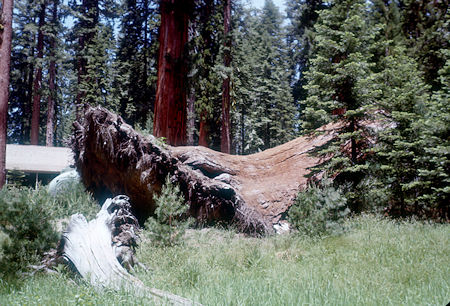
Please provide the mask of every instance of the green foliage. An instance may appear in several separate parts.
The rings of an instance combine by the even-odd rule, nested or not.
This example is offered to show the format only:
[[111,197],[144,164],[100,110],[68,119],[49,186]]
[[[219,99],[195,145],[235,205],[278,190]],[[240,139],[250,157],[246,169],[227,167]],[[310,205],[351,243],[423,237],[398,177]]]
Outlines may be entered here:
[[179,186],[172,183],[169,176],[167,176],[165,184],[162,188],[160,195],[155,195],[154,199],[156,206],[155,213],[155,217],[151,217],[146,221],[144,235],[148,236],[155,245],[162,246],[173,246],[181,243],[185,231],[189,225],[188,221],[182,219],[188,208],[185,204],[184,196],[180,193]]
[[289,210],[288,219],[292,227],[299,231],[302,234],[313,236],[318,236],[341,233],[344,229],[343,225],[344,219],[348,216],[349,212],[347,205],[347,201],[341,190],[333,187],[329,181],[325,179],[322,186],[311,184],[306,190],[299,192],[295,201]]
[[290,79],[288,47],[283,38],[285,34],[280,13],[272,1],[267,1],[261,12],[243,11],[240,22],[240,31],[235,33],[236,50],[233,56],[234,89],[233,98],[236,102],[236,111],[234,116],[237,151],[242,154],[253,153],[282,144],[292,139],[295,135],[295,122],[297,114],[289,83]]
[[56,195],[48,198],[48,200],[43,203],[43,208],[49,211],[52,220],[65,219],[76,213],[82,213],[88,220],[93,218],[98,212],[100,208],[99,205],[90,193],[86,192],[84,185],[81,183],[74,183],[69,187],[60,192]]
[[[204,305],[296,305],[300,303],[315,305],[402,305],[445,305],[448,301],[450,267],[448,263],[450,226],[414,222],[399,222],[372,216],[362,216],[348,220],[347,225],[350,230],[342,235],[320,239],[296,235],[278,235],[256,239],[229,231],[213,229],[189,230],[186,234],[185,245],[160,249],[144,238],[138,252],[138,258],[149,270],[138,270],[136,275],[146,286],[160,289],[188,298]],[[154,305],[148,298],[121,291],[97,290],[85,282],[77,283],[65,274],[36,274],[21,280],[4,278],[0,279],[0,305],[44,305],[67,304],[120,305],[133,303],[141,305]]]
[[443,219],[448,218],[450,207],[450,110],[450,53],[447,49],[447,61],[445,66],[439,71],[441,84],[441,89],[432,95],[425,107],[424,114],[420,119],[412,123],[413,129],[418,130],[420,139],[417,141],[417,145],[421,150],[421,154],[415,156],[415,160],[418,165],[418,179],[415,183],[417,187],[420,187],[420,192],[417,199],[423,208],[432,212],[427,215],[432,215],[441,210],[440,216],[435,216]]
[[86,192],[81,184],[77,183],[54,196],[49,195],[46,188],[41,187],[36,190],[30,188],[9,186],[0,190],[0,233],[2,237],[0,249],[0,273],[10,273],[26,269],[29,264],[36,264],[46,250],[56,246],[58,236],[55,230],[61,231],[71,215],[75,213],[81,213],[89,219],[95,216],[98,211],[99,207],[90,194]]
[[57,236],[51,224],[51,214],[46,205],[49,201],[51,197],[45,191],[41,190],[36,191],[31,189],[24,188],[20,189],[13,187],[0,189],[0,230],[9,237],[4,240],[2,245],[3,253],[0,264],[0,273],[14,272],[25,269],[29,263],[34,263],[39,260],[39,256],[45,251],[54,246],[57,240]]

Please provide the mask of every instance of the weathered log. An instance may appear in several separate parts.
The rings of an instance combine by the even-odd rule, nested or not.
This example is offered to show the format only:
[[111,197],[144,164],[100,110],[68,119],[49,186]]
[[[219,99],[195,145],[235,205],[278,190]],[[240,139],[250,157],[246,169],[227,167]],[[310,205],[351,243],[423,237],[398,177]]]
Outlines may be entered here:
[[200,221],[212,223],[219,222],[234,222],[244,231],[256,233],[268,233],[285,215],[299,190],[305,187],[310,167],[316,165],[320,160],[307,153],[324,144],[335,136],[333,127],[324,127],[321,134],[313,137],[301,137],[280,146],[253,155],[241,156],[225,154],[202,147],[172,147],[151,136],[143,136],[135,131],[118,116],[100,107],[86,107],[84,116],[74,124],[75,129],[71,140],[76,166],[86,187],[99,199],[120,194],[127,194],[131,200],[133,212],[141,223],[154,212],[155,207],[153,195],[159,193],[167,175],[171,177],[172,181],[179,184],[189,206],[189,213]]
[[191,301],[169,293],[153,288],[146,287],[140,280],[129,273],[124,267],[129,269],[135,264],[134,253],[136,242],[138,226],[137,220],[130,212],[131,207],[126,196],[118,196],[113,199],[107,199],[94,220],[88,222],[82,214],[72,215],[69,226],[63,234],[58,248],[57,257],[71,267],[77,273],[96,287],[130,291],[138,295],[145,296],[153,299],[156,305],[166,301],[175,305],[194,305]]

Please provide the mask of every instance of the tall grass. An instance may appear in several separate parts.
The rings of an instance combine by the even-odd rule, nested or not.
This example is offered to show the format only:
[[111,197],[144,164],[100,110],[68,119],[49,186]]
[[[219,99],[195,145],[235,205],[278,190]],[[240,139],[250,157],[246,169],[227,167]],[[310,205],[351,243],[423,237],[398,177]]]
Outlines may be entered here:
[[[137,256],[149,270],[138,270],[136,275],[149,286],[163,289],[207,305],[402,305],[445,305],[450,299],[450,226],[417,222],[396,222],[372,216],[364,216],[348,220],[349,231],[338,237],[312,238],[290,235],[261,238],[250,238],[230,231],[214,229],[190,230],[186,233],[184,245],[163,248],[150,245],[150,241],[143,239]],[[65,273],[54,275],[38,275],[22,280],[0,282],[0,304],[109,304],[114,305],[125,304],[140,305],[149,303],[147,299],[138,298],[124,292],[96,291],[84,283],[75,283]]]

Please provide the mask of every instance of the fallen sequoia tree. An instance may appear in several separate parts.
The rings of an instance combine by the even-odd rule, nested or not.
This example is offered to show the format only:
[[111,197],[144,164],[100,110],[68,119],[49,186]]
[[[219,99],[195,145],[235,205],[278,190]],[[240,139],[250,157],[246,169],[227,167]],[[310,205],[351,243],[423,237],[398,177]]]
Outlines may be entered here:
[[282,219],[293,202],[299,190],[305,187],[310,167],[318,164],[321,160],[308,154],[317,147],[323,145],[335,136],[333,127],[324,127],[321,134],[313,137],[304,136],[282,145],[256,154],[241,156],[225,154],[202,147],[173,147],[152,136],[143,136],[135,131],[118,116],[101,107],[94,108],[87,106],[84,115],[74,125],[75,129],[71,141],[76,165],[85,186],[99,200],[125,193],[130,199],[132,210],[141,224],[155,211],[153,195],[159,193],[167,175],[173,183],[178,183],[189,207],[189,214],[204,223],[231,222],[235,224],[243,231],[251,233],[271,233],[276,224]]

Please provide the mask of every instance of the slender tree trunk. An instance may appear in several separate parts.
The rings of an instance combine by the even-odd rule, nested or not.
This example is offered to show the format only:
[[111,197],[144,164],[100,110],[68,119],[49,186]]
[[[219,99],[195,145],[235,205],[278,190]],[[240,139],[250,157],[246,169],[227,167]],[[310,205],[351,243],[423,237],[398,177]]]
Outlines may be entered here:
[[187,124],[187,145],[193,146],[194,145],[194,141],[195,121],[195,91],[192,87],[189,97],[187,101],[188,105]]
[[9,93],[10,69],[11,46],[12,34],[12,22],[13,0],[3,0],[2,5],[2,13],[1,20],[2,28],[0,31],[0,102],[0,188],[3,187],[6,181],[6,166],[5,168],[6,154],[7,128],[7,117]]
[[245,151],[245,121],[244,123],[245,117],[245,110],[244,106],[242,106],[241,111],[241,123],[240,121],[241,127],[240,131],[241,133],[241,153],[239,154],[243,155]]
[[[22,135],[22,140],[26,140],[30,139],[31,135],[31,120],[33,101],[33,86],[34,70],[34,66],[32,62],[28,63],[27,83],[27,93],[26,100],[24,104],[24,116],[23,120],[24,124],[24,129]],[[28,56],[33,59],[34,56],[34,47],[30,46],[30,50]]]
[[[40,110],[41,95],[40,93],[41,89],[42,77],[42,63],[38,63],[36,66],[36,70],[33,87],[33,107],[32,112],[31,135],[31,145],[37,145],[39,141],[39,132]],[[37,57],[38,61],[43,58],[44,39],[43,28],[45,21],[45,14],[46,4],[44,1],[41,5],[41,9],[39,19],[39,26],[37,40]]]
[[[49,87],[50,91],[48,99],[47,113],[46,136],[46,146],[53,146],[54,138],[54,128],[55,106],[57,93],[56,92],[56,64],[55,55],[56,41],[55,37],[51,37],[50,48],[50,53],[51,59],[49,69]],[[57,15],[59,0],[54,0],[53,8],[52,13],[52,23],[55,27],[57,23]]]
[[209,133],[209,127],[207,117],[207,113],[204,109],[200,115],[199,134],[199,146],[209,147],[208,141]]
[[[223,80],[222,93],[222,116],[221,139],[221,151],[225,153],[230,153],[231,143],[230,120],[230,77],[228,76]],[[224,67],[230,67],[231,61],[231,39],[229,34],[230,30],[231,14],[231,0],[225,0],[224,7]]]
[[161,0],[160,5],[161,21],[159,32],[159,41],[160,45],[159,54],[157,88],[154,115],[154,135],[157,137],[165,137],[170,145],[186,145],[186,122],[187,118],[186,105],[187,88],[186,83],[187,67],[185,49],[188,38],[188,30],[189,14],[192,3],[191,1],[173,0]]

